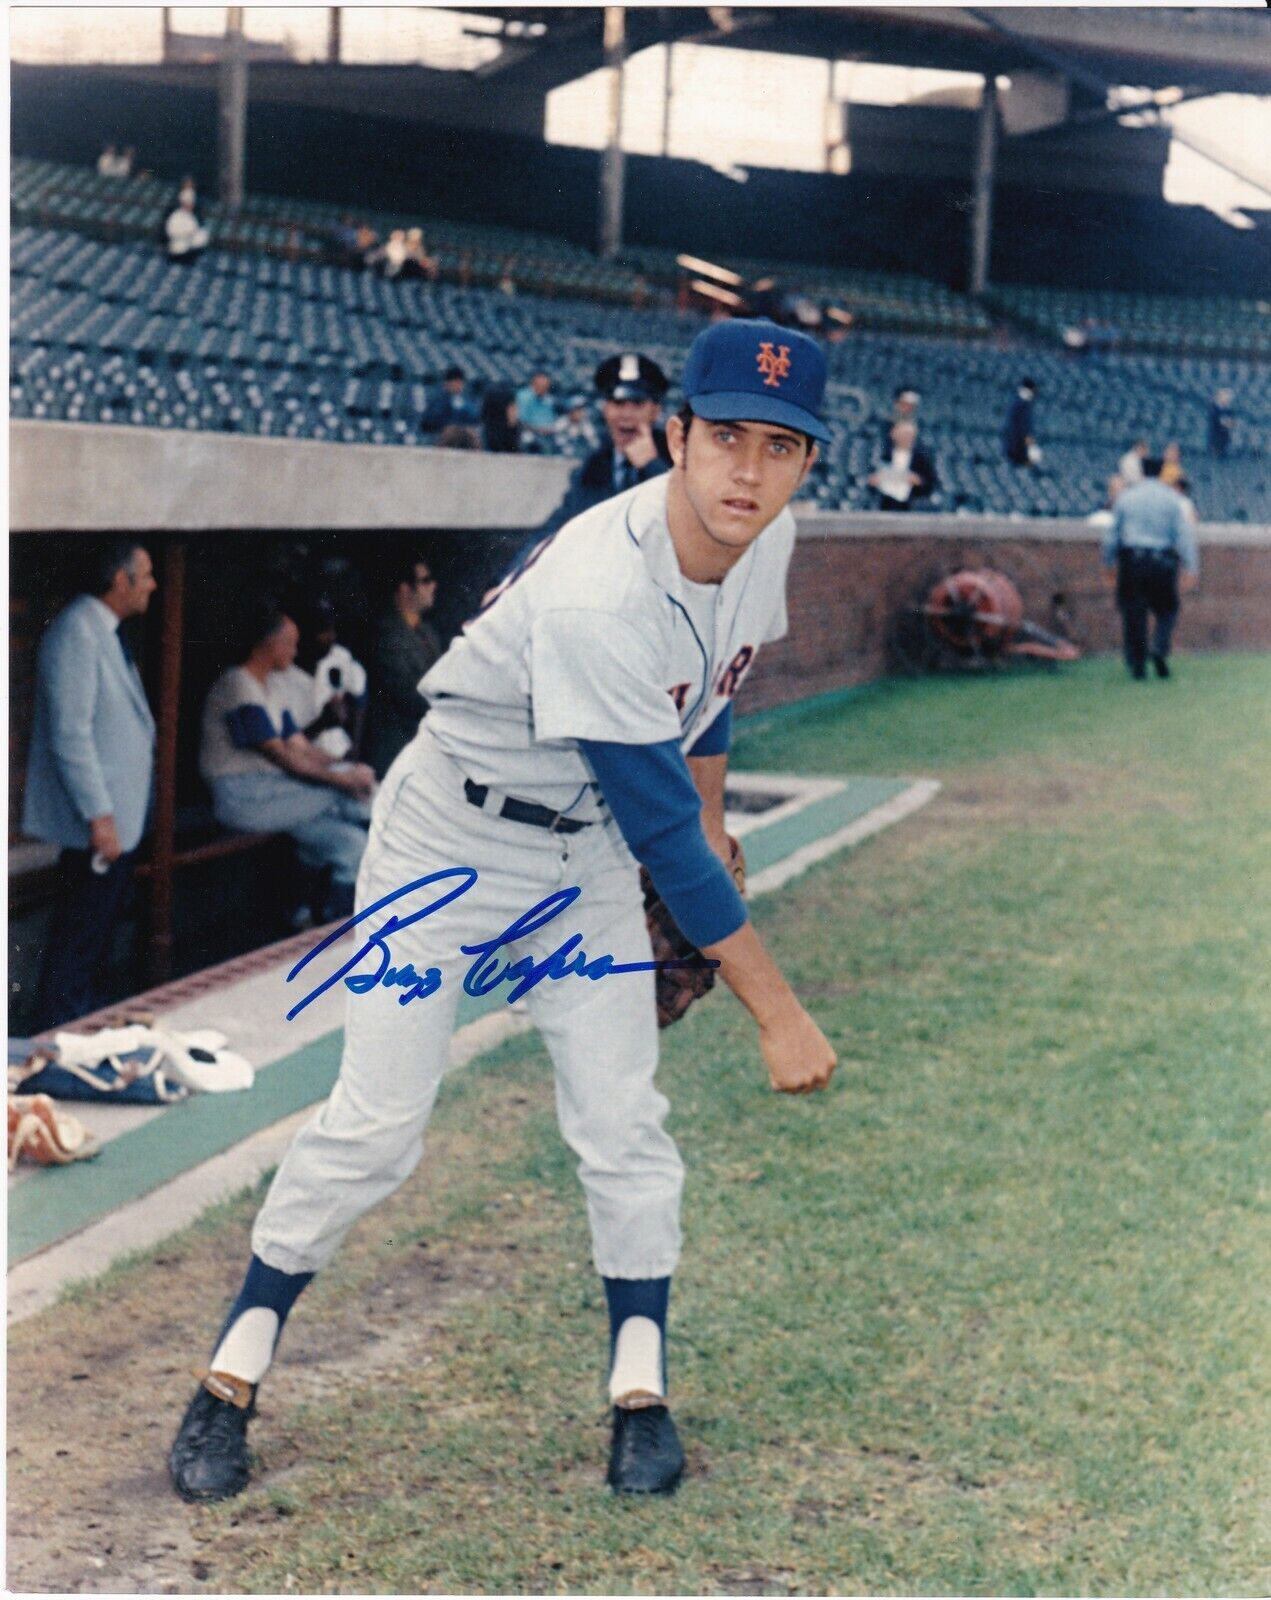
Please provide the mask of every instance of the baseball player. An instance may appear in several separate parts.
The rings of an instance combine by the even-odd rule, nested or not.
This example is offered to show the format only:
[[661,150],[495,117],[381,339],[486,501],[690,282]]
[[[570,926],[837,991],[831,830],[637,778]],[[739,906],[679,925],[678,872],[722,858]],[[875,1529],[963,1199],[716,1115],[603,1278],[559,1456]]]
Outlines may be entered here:
[[431,709],[381,784],[357,887],[360,953],[338,969],[319,945],[298,987],[344,982],[349,991],[341,1075],[327,1103],[293,1141],[254,1225],[252,1261],[170,1451],[170,1477],[187,1500],[218,1500],[239,1492],[248,1480],[247,1424],[290,1308],[357,1219],[404,1181],[419,1161],[461,991],[524,996],[553,1059],[560,1130],[576,1155],[609,1312],[612,1439],[608,1481],[617,1493],[667,1493],[678,1483],[684,1459],[668,1403],[665,1333],[670,1281],[680,1250],[681,1160],[663,1125],[668,1105],[653,1083],[658,1055],[655,980],[636,864],[642,863],[682,929],[754,1016],[771,1087],[793,1094],[824,1088],[837,1062],[832,1048],[763,947],[732,878],[722,805],[733,700],[762,643],[786,632],[785,581],[796,529],[788,505],[828,435],[820,414],[827,369],[814,340],[764,321],[733,321],[706,329],[691,348],[682,382],[687,406],[667,427],[673,470],[602,503],[557,532],[504,582],[419,685]]

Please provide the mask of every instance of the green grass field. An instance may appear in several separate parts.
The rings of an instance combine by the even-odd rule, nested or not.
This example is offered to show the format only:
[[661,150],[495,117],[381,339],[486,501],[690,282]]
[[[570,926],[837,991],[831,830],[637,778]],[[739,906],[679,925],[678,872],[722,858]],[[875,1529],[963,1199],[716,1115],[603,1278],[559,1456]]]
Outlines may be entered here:
[[[430,1160],[404,1191],[368,1221],[297,1309],[255,1432],[264,1477],[241,1502],[186,1512],[209,1591],[1257,1595],[1271,1587],[1266,1110],[1271,1061],[1271,658],[1185,658],[1170,684],[1133,684],[1107,659],[1052,674],[880,685],[793,718],[784,712],[746,724],[734,760],[748,768],[937,776],[946,787],[930,808],[853,852],[833,857],[757,907],[759,928],[838,1048],[843,1063],[827,1096],[790,1100],[768,1093],[748,1016],[729,995],[715,995],[666,1037],[662,1081],[687,1165],[685,1253],[672,1301],[671,1381],[691,1473],[672,1502],[616,1502],[604,1490],[603,1297],[590,1269],[582,1201],[552,1115],[549,1067],[535,1038],[512,1042],[447,1085]],[[246,1200],[164,1250],[164,1266],[142,1262],[16,1333],[15,1364],[60,1316],[99,1330],[160,1296],[166,1307],[165,1374],[204,1352],[169,1348],[177,1334],[206,1343],[242,1266],[252,1205]],[[165,1447],[188,1382],[165,1376],[161,1436]],[[393,1328],[387,1354],[369,1336]]]

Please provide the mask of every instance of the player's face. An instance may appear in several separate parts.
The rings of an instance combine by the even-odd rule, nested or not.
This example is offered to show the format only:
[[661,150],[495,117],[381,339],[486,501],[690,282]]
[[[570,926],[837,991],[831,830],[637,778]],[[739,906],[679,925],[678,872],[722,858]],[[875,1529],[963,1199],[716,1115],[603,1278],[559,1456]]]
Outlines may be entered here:
[[615,448],[621,451],[631,444],[643,430],[652,428],[657,421],[660,409],[659,402],[652,400],[629,400],[619,401],[609,400],[604,403],[603,410],[604,419]]
[[683,498],[696,528],[695,543],[703,538],[722,555],[730,551],[740,554],[782,510],[802,484],[818,454],[814,445],[809,450],[800,434],[784,427],[758,422],[714,422],[695,417],[688,434],[677,416],[668,423],[668,440]]

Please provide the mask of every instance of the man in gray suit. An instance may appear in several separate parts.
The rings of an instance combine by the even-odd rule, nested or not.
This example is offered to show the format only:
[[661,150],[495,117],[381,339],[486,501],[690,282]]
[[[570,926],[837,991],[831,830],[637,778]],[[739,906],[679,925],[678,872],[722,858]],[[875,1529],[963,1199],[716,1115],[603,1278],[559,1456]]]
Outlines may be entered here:
[[95,975],[117,922],[148,813],[154,765],[155,726],[142,682],[120,623],[145,612],[157,586],[149,553],[132,539],[112,541],[96,564],[91,592],[80,595],[55,618],[38,650],[36,704],[24,795],[23,832],[61,846],[62,883],[50,928],[36,1000],[36,1029],[44,1029],[72,1020],[96,1007]]

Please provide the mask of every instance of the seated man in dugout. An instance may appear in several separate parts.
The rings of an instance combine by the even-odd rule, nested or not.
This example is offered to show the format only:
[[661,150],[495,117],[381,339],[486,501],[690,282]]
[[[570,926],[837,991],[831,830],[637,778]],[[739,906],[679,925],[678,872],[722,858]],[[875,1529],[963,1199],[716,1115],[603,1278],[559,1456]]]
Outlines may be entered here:
[[283,832],[295,839],[301,864],[315,870],[330,869],[330,888],[320,913],[327,919],[346,915],[352,910],[357,872],[365,846],[375,775],[369,766],[337,760],[306,736],[298,719],[294,661],[299,637],[298,625],[276,604],[262,601],[245,620],[243,659],[219,678],[209,693],[203,717],[200,771],[212,792],[214,814],[221,825],[245,832]]

